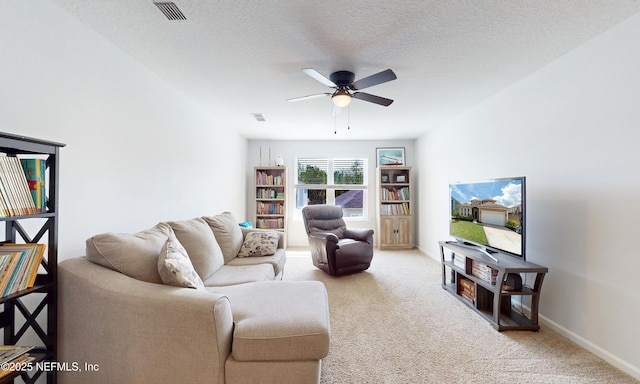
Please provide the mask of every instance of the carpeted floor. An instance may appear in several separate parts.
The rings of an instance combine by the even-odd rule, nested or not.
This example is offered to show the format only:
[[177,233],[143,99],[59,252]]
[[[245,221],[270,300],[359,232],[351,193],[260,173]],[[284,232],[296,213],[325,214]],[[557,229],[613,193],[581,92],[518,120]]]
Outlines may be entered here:
[[371,268],[365,272],[337,278],[330,276],[313,267],[308,250],[290,250],[284,280],[317,280],[324,283],[328,291],[331,321],[331,344],[329,356],[323,360],[322,384],[371,383],[499,383],[511,384],[518,383],[640,383],[634,379],[563,337],[543,326],[540,332],[519,331],[497,332],[486,321],[442,289],[439,263],[417,251],[386,252],[376,251]]

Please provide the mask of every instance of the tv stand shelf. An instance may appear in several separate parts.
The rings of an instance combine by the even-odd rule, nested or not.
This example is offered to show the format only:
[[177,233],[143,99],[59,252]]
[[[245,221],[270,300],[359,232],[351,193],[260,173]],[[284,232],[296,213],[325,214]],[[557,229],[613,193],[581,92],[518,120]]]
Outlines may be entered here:
[[[538,331],[540,327],[538,321],[538,310],[541,286],[548,269],[542,266],[532,263],[501,253],[492,253],[490,257],[482,250],[472,246],[465,245],[455,241],[439,241],[442,269],[442,287],[447,291],[474,310],[485,319],[498,331],[511,330],[523,330]],[[521,290],[511,290],[504,284],[508,274],[518,274],[522,278],[523,284]],[[512,304],[512,298],[520,299],[522,310],[515,309]],[[533,278],[533,287],[526,284],[529,275]],[[525,314],[525,300],[528,307]],[[496,279],[493,283],[491,275]]]

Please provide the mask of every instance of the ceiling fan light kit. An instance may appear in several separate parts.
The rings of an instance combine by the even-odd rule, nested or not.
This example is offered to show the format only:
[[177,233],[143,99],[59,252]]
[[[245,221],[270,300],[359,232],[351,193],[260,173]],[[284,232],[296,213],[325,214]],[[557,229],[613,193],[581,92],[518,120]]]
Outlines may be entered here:
[[341,107],[346,107],[350,104],[352,96],[345,90],[339,89],[332,96],[332,100],[335,106],[338,107],[343,108]]

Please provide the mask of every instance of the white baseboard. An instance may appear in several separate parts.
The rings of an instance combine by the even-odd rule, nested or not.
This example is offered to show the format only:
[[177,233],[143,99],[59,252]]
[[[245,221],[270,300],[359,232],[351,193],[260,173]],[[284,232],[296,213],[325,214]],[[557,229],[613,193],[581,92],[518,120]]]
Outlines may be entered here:
[[628,374],[634,378],[640,381],[640,368],[632,365],[607,351],[578,335],[566,328],[561,326],[540,314],[539,315],[539,322],[565,337],[583,348],[599,357],[615,367]]

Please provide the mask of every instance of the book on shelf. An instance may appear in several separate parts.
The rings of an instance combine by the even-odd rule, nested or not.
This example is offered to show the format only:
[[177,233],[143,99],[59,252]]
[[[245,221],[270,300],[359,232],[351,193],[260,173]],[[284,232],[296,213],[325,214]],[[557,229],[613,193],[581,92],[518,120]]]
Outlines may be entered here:
[[264,218],[260,218],[256,220],[256,228],[261,229],[284,229],[284,219],[282,218],[276,218],[270,219]]
[[20,162],[23,168],[29,189],[36,208],[36,213],[44,213],[46,210],[46,180],[45,176],[46,170],[46,160],[42,159],[30,159],[20,159]]
[[392,203],[384,204],[386,203],[381,204],[380,209],[380,214],[383,216],[387,216],[410,215],[411,213],[409,203],[405,202],[401,203]]
[[12,361],[21,356],[25,354],[35,347],[31,346],[7,345],[0,345],[0,364],[7,363]]
[[473,304],[475,299],[474,300],[474,296],[470,293],[465,291],[462,291],[460,295],[466,299],[468,301]]
[[394,188],[383,187],[381,190],[381,200],[391,200],[393,201],[410,200],[409,187]]
[[474,283],[470,280],[461,277],[459,281],[460,287],[459,286],[459,291],[458,293],[470,302],[474,304],[475,296],[475,288]]
[[480,262],[474,260],[472,263],[472,275],[492,284],[496,284],[497,274],[498,276],[498,270],[492,268]]
[[281,175],[272,174],[268,172],[258,171],[256,174],[256,185],[271,185],[284,186],[284,176],[280,174]]
[[[0,156],[0,216],[5,217],[27,215],[34,214],[39,212],[36,199],[43,199],[37,195],[39,190],[42,195],[44,191],[43,184],[37,184],[38,191],[34,191],[37,198],[34,199],[21,159],[11,156]],[[40,177],[44,180],[44,174],[42,164],[38,165]],[[34,172],[34,178],[36,177]]]
[[0,244],[0,296],[4,297],[18,291],[30,288],[34,286],[38,271],[45,252],[46,244]]
[[1,345],[0,348],[0,378],[1,378],[18,370],[28,367],[28,364],[35,361],[35,357],[29,355],[29,351],[35,347],[32,346]]
[[256,213],[264,215],[267,214],[284,214],[284,206],[281,202],[276,203],[268,202],[256,202]]
[[284,191],[279,191],[274,189],[268,188],[259,188],[257,189],[256,190],[256,198],[261,199],[277,199],[284,200],[285,196]]

